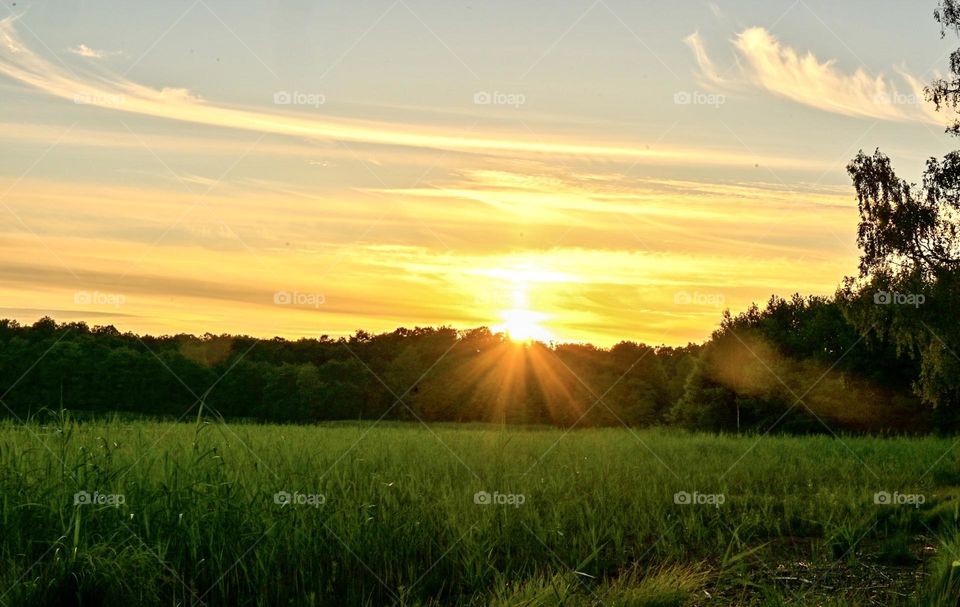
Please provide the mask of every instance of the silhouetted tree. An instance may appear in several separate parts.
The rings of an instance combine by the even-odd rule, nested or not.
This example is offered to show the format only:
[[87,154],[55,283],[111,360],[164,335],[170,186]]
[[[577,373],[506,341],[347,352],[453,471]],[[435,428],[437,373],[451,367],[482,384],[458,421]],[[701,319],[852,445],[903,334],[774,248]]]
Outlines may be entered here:
[[[955,306],[960,296],[960,152],[950,152],[942,160],[928,159],[922,182],[919,186],[898,177],[888,157],[878,151],[868,156],[861,151],[848,167],[857,194],[860,216],[858,243],[861,250],[859,277],[847,279],[839,295],[847,316],[867,340],[893,345],[900,356],[920,364],[913,389],[925,402],[933,406],[956,405],[960,399],[960,361],[956,354],[960,341],[960,329]],[[935,81],[927,89],[927,97],[939,109],[956,109],[960,103],[960,52],[959,48],[950,55],[950,78]],[[948,30],[960,32],[960,5],[954,0],[943,0],[934,14],[944,36]],[[954,120],[946,131],[960,135],[960,122]]]

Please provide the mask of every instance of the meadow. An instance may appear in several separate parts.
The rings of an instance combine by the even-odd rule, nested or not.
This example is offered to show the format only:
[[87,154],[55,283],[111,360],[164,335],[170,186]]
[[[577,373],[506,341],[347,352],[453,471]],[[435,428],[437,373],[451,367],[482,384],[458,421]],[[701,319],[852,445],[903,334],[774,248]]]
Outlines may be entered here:
[[192,423],[108,420],[78,421],[63,413],[39,421],[0,423],[0,599],[2,606],[65,605],[593,605],[646,606],[693,605],[956,605],[958,595],[953,570],[959,570],[960,465],[952,438],[731,436],[688,433],[678,430],[583,429],[402,424],[258,425],[199,419]]

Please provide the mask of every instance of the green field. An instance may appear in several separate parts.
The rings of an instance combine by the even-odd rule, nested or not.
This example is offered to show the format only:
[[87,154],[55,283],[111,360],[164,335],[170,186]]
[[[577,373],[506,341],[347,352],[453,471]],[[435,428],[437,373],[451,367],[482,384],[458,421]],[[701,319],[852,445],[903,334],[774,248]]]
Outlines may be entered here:
[[[221,423],[75,422],[60,416],[47,423],[0,424],[0,605],[657,605],[958,604],[952,573],[960,552],[955,541],[960,505],[960,463],[951,438],[741,437],[686,434],[676,431],[611,429],[575,430],[405,425],[270,426]],[[877,492],[888,492],[891,504],[875,504]]]

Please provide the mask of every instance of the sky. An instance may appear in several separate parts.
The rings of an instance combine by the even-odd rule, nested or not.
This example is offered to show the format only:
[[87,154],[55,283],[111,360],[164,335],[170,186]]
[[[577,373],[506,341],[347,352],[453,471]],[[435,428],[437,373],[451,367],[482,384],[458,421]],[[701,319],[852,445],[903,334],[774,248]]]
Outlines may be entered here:
[[511,1],[357,0],[351,2],[174,0],[158,3],[4,0],[0,12],[0,316],[31,322],[43,316],[146,333],[230,333],[297,338],[419,326],[490,327],[524,338],[612,345],[622,339],[675,346],[707,339],[726,308],[736,313],[773,295],[830,294],[857,269],[857,204],[844,167],[859,150],[883,149],[903,176],[917,181],[926,159],[951,150],[946,121],[923,100],[922,86],[948,69],[948,53],[959,43],[952,33],[941,39],[932,1],[852,3],[809,0],[668,3],[630,0]]

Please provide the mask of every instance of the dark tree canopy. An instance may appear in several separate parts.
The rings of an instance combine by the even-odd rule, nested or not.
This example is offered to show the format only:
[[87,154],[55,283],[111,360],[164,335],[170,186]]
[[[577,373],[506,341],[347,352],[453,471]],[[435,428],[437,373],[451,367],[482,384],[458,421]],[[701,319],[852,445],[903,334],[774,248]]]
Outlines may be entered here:
[[[926,90],[928,100],[934,103],[938,110],[946,108],[957,110],[960,99],[960,48],[951,53],[949,63],[952,78],[935,80]],[[934,17],[941,27],[941,37],[945,36],[949,31],[960,36],[960,4],[955,0],[942,0],[934,13]],[[954,135],[960,134],[960,121],[954,120],[947,130]]]
[[[695,430],[768,432],[901,431],[960,430],[960,151],[928,160],[920,186],[898,177],[888,157],[877,150],[871,155],[861,152],[847,165],[858,200],[860,219],[857,240],[861,253],[858,276],[847,278],[834,297],[771,297],[764,308],[754,305],[737,316],[725,311],[719,328],[705,344],[675,348],[623,342],[605,350],[586,344],[515,344],[488,329],[406,328],[376,335],[363,331],[340,339],[258,340],[248,336],[210,335],[138,336],[115,329],[41,319],[31,326],[0,319],[0,414],[24,418],[52,408],[181,418],[196,410],[202,400],[207,415],[278,422],[345,420],[404,420],[602,426],[672,424]],[[950,78],[932,82],[926,93],[939,110],[960,110],[960,48],[950,55]],[[943,0],[934,15],[943,33],[960,34],[960,0]],[[946,130],[960,135],[957,120]]]
[[951,152],[941,161],[930,159],[927,164],[922,188],[911,184],[897,176],[888,157],[878,151],[870,157],[861,151],[848,167],[857,195],[861,220],[858,230],[858,244],[861,250],[860,273],[862,278],[878,275],[920,275],[928,277],[955,270],[960,262],[960,247],[957,240],[960,203],[960,152]]
[[[857,195],[860,217],[857,241],[861,251],[858,277],[847,279],[839,294],[847,315],[865,338],[893,344],[901,355],[920,363],[919,374],[914,383],[915,393],[932,406],[955,406],[960,403],[960,315],[955,305],[960,299],[960,152],[951,152],[939,160],[931,157],[927,162],[920,186],[897,176],[888,157],[878,150],[872,156],[860,152],[847,167]],[[950,76],[935,81],[926,89],[928,98],[938,110],[955,111],[960,107],[960,48],[950,55]],[[934,15],[943,36],[950,32],[960,35],[960,4],[955,0],[942,0]],[[960,135],[960,121],[953,120],[946,132]]]

